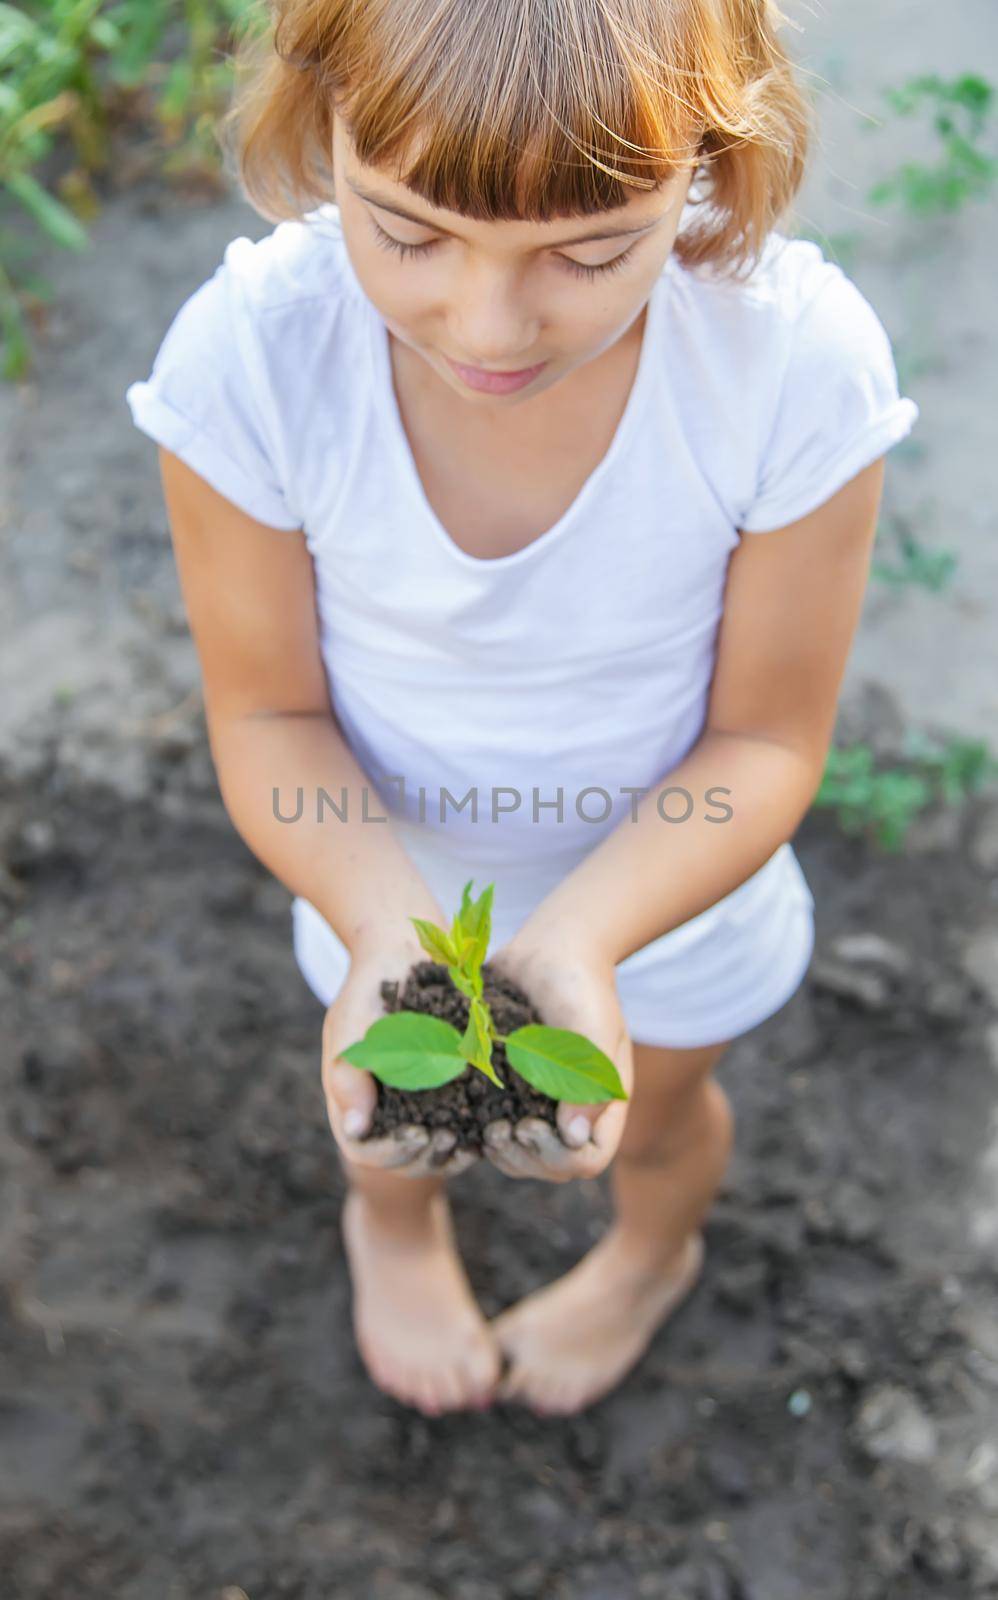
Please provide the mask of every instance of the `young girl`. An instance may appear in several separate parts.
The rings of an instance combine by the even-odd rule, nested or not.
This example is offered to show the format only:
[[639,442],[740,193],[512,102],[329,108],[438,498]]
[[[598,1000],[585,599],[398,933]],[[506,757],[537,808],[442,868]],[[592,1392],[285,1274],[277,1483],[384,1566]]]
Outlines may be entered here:
[[[279,0],[274,28],[244,49],[245,77],[230,114],[245,192],[275,228],[256,243],[241,236],[174,318],[148,378],[126,392],[134,422],[158,442],[168,519],[203,679],[208,729],[223,801],[241,837],[292,893],[295,957],[324,1010],[321,1080],[349,1185],[343,1216],[359,1350],[379,1386],[428,1413],[512,1399],[546,1412],[575,1412],[615,1386],[702,1271],[704,1219],[730,1159],[733,1114],[713,1073],[730,1042],[778,1011],[799,986],[813,952],[813,899],[789,842],[819,786],[871,559],[886,451],[913,426],[882,324],[863,296],[814,244],[775,231],[802,178],[808,121],[767,0],[471,0],[440,10],[409,0]],[[338,1056],[383,1012],[379,984],[424,958],[409,917],[449,921],[465,881],[495,884],[492,958],[530,994],[546,1021],[585,1033],[615,1060],[629,1101],[558,1108],[557,1131],[538,1119],[489,1127],[486,1155],[505,1174],[560,1182],[610,1169],[616,1214],[604,1238],[570,1273],[487,1322],[455,1250],[444,1181],[473,1160],[440,1131],[365,1140],[376,1085]]]

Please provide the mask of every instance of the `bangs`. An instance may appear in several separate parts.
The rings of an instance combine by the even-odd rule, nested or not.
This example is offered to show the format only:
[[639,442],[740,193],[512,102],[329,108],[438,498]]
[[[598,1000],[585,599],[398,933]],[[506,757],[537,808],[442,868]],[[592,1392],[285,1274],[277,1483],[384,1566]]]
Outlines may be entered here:
[[623,5],[608,6],[597,0],[563,0],[562,5],[497,4],[495,0],[463,0],[459,5],[420,0],[401,6],[394,0],[376,0],[354,10],[350,34],[331,42],[329,84],[360,161],[385,171],[431,205],[483,221],[541,221],[618,209],[637,191],[653,190],[696,161],[707,114],[697,94],[688,41],[679,26],[653,59],[640,46],[642,32]]
[[783,18],[774,0],[253,0],[270,15],[264,31],[244,36],[237,56],[235,98],[221,125],[223,145],[250,204],[271,221],[303,216],[311,207],[335,197],[332,144],[337,119],[347,129],[359,161],[390,176],[432,206],[477,220],[543,222],[619,209],[637,192],[653,191],[692,167],[690,202],[698,218],[682,229],[673,248],[683,265],[747,272],[802,182],[809,139],[809,112],[777,33]]

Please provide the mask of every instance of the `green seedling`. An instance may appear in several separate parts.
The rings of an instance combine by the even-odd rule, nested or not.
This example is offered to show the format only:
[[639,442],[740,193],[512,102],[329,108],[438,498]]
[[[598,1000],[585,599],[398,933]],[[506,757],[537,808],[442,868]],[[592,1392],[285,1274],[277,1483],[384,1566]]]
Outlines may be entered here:
[[884,528],[891,527],[899,553],[899,560],[895,565],[877,558],[886,543],[885,536],[879,532],[870,571],[872,578],[897,588],[905,586],[919,586],[937,594],[950,586],[959,564],[958,554],[950,549],[934,549],[916,539],[906,519],[897,515],[885,519]]
[[[128,119],[153,119],[159,171],[171,179],[196,178],[220,185],[224,153],[219,137],[234,84],[234,45],[249,50],[268,22],[266,10],[255,0],[108,0],[0,0],[0,209],[28,228],[0,226],[0,380],[21,380],[31,368],[31,323],[55,297],[52,283],[31,268],[34,257],[47,245],[82,253],[91,248],[89,226],[100,213],[101,203],[93,178],[113,164],[113,129]],[[55,152],[66,169],[49,185],[44,172]]]
[[867,745],[833,746],[829,751],[825,771],[812,804],[815,808],[832,807],[845,834],[852,836],[868,832],[875,843],[891,854],[901,849],[913,820],[934,802],[955,805],[998,775],[998,761],[983,741],[951,738],[939,743],[909,729],[902,754],[909,767],[877,770],[873,750]]
[[833,746],[829,751],[821,784],[811,804],[816,808],[833,807],[844,834],[854,836],[869,831],[875,843],[889,853],[900,850],[912,821],[931,801],[931,787],[919,774],[899,770],[877,771],[873,750],[866,743],[848,746]]
[[958,564],[958,556],[950,550],[935,551],[930,550],[913,539],[905,537],[901,542],[901,563],[898,567],[875,561],[871,566],[871,577],[895,587],[918,586],[935,593],[943,592],[950,584]]
[[510,1066],[531,1086],[553,1099],[585,1104],[628,1098],[612,1060],[589,1039],[572,1030],[531,1023],[504,1035],[498,1032],[484,996],[481,971],[490,942],[493,883],[472,901],[470,879],[463,888],[461,904],[449,930],[423,918],[411,917],[422,947],[434,961],[444,964],[456,988],[469,999],[469,1020],[463,1034],[446,1020],[404,1009],[377,1019],[362,1038],[341,1051],[342,1058],[371,1073],[387,1086],[408,1091],[439,1087],[460,1076],[470,1063],[500,1089],[505,1087],[492,1062],[493,1044],[503,1043]]
[[928,109],[941,155],[934,165],[908,161],[868,191],[871,203],[882,205],[896,201],[913,216],[954,212],[969,201],[987,198],[998,176],[998,162],[994,154],[993,121],[995,90],[989,82],[971,73],[948,81],[935,74],[918,76],[900,87],[884,91],[895,114],[906,118]]

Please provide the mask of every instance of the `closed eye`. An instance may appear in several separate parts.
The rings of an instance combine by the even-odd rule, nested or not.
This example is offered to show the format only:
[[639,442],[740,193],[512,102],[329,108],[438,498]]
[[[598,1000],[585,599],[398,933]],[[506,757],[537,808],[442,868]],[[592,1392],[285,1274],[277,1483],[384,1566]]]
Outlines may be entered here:
[[558,257],[562,264],[576,275],[588,278],[593,278],[619,270],[631,257],[636,247],[632,244],[616,257],[607,262],[593,266],[583,264],[566,257]]
[[[380,247],[397,254],[404,259],[424,257],[442,241],[433,240],[417,245],[406,243],[387,233],[374,219],[370,218],[375,236],[375,241]],[[563,267],[574,275],[588,279],[593,279],[620,269],[632,255],[636,246],[632,244],[618,256],[605,263],[592,266],[583,264],[563,256],[557,258]]]

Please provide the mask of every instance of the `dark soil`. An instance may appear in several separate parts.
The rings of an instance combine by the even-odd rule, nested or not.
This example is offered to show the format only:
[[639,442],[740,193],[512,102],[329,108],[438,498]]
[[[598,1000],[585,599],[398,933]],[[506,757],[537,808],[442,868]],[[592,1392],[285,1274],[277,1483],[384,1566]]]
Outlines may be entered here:
[[[437,1088],[412,1092],[395,1089],[378,1082],[378,1102],[368,1137],[382,1136],[406,1123],[456,1130],[456,1148],[473,1148],[482,1153],[485,1126],[503,1118],[515,1123],[520,1117],[539,1117],[556,1126],[556,1101],[533,1088],[511,1067],[503,1043],[493,1045],[492,1066],[506,1087],[499,1089],[479,1069],[471,1065],[457,1078]],[[398,981],[385,981],[381,987],[386,1013],[409,1009],[444,1019],[463,1033],[467,1026],[470,1008],[468,999],[455,987],[444,964],[428,960],[413,964],[400,996]],[[485,961],[482,967],[483,996],[499,1033],[509,1034],[517,1028],[544,1020],[520,987]]]
[[[293,964],[287,894],[248,853],[221,809],[202,742],[152,758],[151,794],[140,802],[70,780],[58,764],[0,783],[0,1152],[5,1181],[0,1221],[0,1590],[15,1600],[646,1600],[964,1600],[998,1593],[998,1278],[995,1261],[993,1008],[961,955],[967,935],[994,926],[994,880],[973,850],[993,851],[997,810],[968,813],[950,845],[894,858],[842,838],[827,817],[811,814],[795,841],[819,905],[819,950],[803,987],[780,1014],[734,1045],[718,1071],[737,1112],[737,1153],[707,1223],[705,1276],[621,1388],[581,1417],[544,1421],[515,1406],[430,1421],[379,1393],[356,1356],[338,1221],[344,1183],[323,1106],[319,1068],[322,1013]],[[568,1269],[607,1226],[609,1178],[565,1185],[510,1181],[482,1160],[451,1186],[458,1240],[487,1315]],[[845,961],[835,941],[860,932],[890,942]]]

